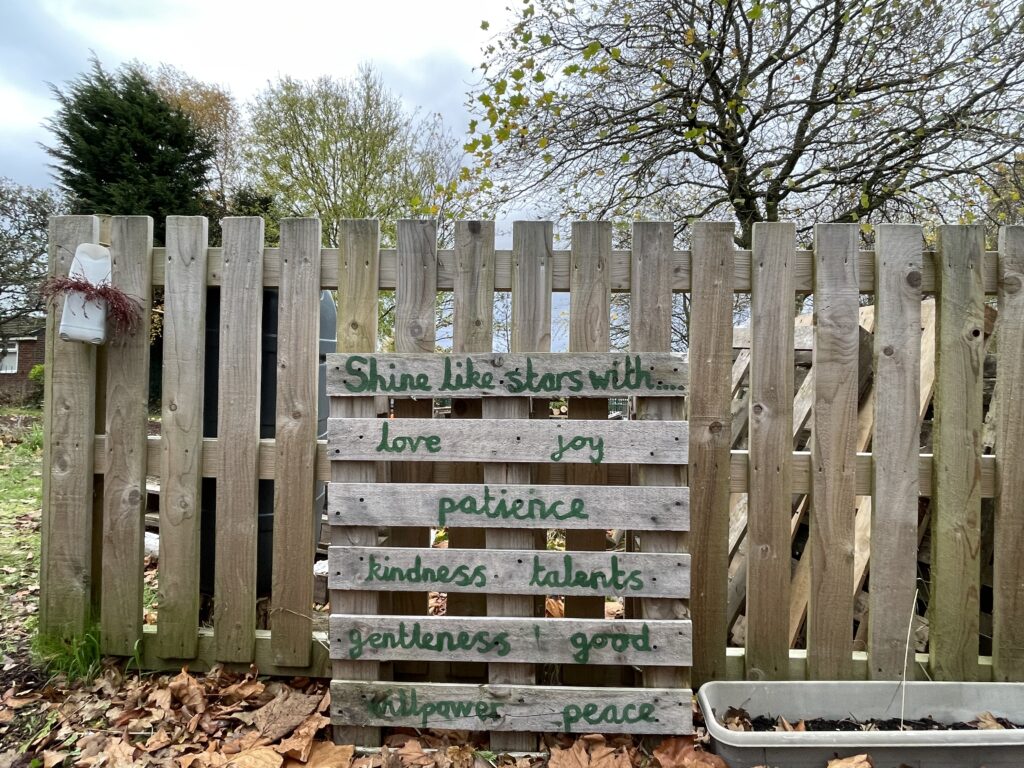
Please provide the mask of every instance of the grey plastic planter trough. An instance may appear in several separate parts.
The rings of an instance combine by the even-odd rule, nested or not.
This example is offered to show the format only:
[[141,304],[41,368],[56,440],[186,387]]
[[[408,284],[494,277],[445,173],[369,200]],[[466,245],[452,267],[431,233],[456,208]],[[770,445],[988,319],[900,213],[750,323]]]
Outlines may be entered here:
[[[900,718],[903,692],[898,682],[712,682],[701,686],[697,697],[712,741],[712,749],[733,768],[749,768],[762,765],[783,768],[824,768],[829,759],[870,753],[876,768],[960,768],[1001,766],[1019,768],[1024,767],[1024,730],[800,732],[735,732],[724,727],[718,719],[730,707],[742,708],[752,716],[783,716],[791,723],[810,718],[840,719],[853,716],[856,720]],[[972,721],[985,710],[1019,723],[1024,719],[1024,683],[957,683],[907,682],[904,717],[910,719],[932,718],[947,723]]]

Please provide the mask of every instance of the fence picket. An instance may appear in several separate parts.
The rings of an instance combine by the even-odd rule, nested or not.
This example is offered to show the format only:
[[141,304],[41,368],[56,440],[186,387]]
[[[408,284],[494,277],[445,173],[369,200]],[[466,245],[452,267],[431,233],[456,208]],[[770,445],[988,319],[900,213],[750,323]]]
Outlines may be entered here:
[[257,217],[232,217],[223,219],[224,269],[221,293],[218,388],[218,434],[222,455],[216,490],[216,562],[214,584],[214,623],[218,661],[251,662],[254,653],[256,613],[258,462],[261,371],[262,283],[262,263],[264,236],[264,220]]
[[724,675],[728,640],[727,603],[729,556],[729,471],[732,440],[732,326],[733,224],[699,221],[694,227],[692,256],[693,284],[690,313],[689,352],[695,375],[690,389],[689,410],[689,476],[692,521],[691,548],[695,562],[691,603],[691,612],[696,630],[694,638],[694,686],[702,681],[718,679]]
[[320,291],[321,227],[319,219],[288,218],[281,221],[281,253],[282,269],[278,308],[276,440],[278,466],[288,467],[288,472],[275,480],[273,556],[270,626],[272,631],[271,644],[276,664],[284,666],[307,666],[311,653],[313,578],[311,568],[295,567],[312,559],[315,544],[312,512],[315,499],[314,473],[318,416],[317,393],[320,325],[318,311]]
[[137,297],[140,305],[139,325],[135,333],[112,341],[107,350],[106,404],[107,466],[103,486],[103,532],[101,606],[101,650],[105,653],[128,656],[133,654],[142,634],[143,608],[144,510],[146,496],[147,426],[148,422],[150,323],[153,223],[149,216],[118,216],[113,218],[111,245],[112,267],[111,282],[130,296]]
[[[340,223],[338,262],[339,285],[338,291],[337,346],[339,352],[372,352],[376,351],[378,322],[379,222],[375,220],[347,220]],[[349,526],[332,526],[330,541],[332,546],[376,546],[378,542],[377,527],[363,525],[357,513],[345,515]],[[376,592],[330,590],[330,607],[333,614],[376,614],[380,605]],[[331,462],[330,477],[333,482],[377,482],[377,468],[372,461]],[[336,660],[332,663],[332,677],[353,680],[379,680],[380,664],[375,661],[358,661]],[[329,415],[333,418],[355,417],[374,418],[377,414],[373,397],[347,399],[331,398]],[[335,743],[375,746],[380,744],[379,727],[342,725],[334,728]]]
[[[668,352],[671,347],[672,300],[670,285],[663,277],[670,272],[673,236],[673,224],[660,222],[638,222],[633,224],[633,256],[630,304],[630,349],[634,352]],[[638,421],[663,421],[682,418],[683,409],[682,398],[638,398],[636,406]],[[637,485],[675,486],[684,484],[681,466],[659,466],[640,463],[636,469]],[[681,600],[650,598],[640,602],[641,618],[660,619],[683,619],[688,615],[686,603]],[[686,538],[682,533],[661,532],[644,534],[640,545],[644,552],[678,553],[686,551]],[[666,667],[644,669],[643,681],[644,687],[686,687],[689,679],[688,669]],[[677,463],[685,465],[686,457],[680,452]]]
[[[40,593],[40,634],[51,636],[80,636],[86,631],[92,615],[90,585],[93,570],[92,539],[93,451],[88,449],[95,433],[96,351],[93,345],[61,341],[58,335],[64,301],[58,298],[47,313],[44,378],[44,442],[43,446]],[[50,218],[48,234],[50,276],[67,276],[78,244],[98,242],[100,221],[95,216],[62,216]]]
[[874,349],[874,421],[882,427],[875,430],[872,443],[874,499],[871,510],[871,582],[885,586],[870,592],[869,623],[869,654],[872,679],[903,679],[908,650],[906,629],[913,610],[917,567],[917,546],[919,481],[914,469],[920,441],[919,415],[922,321],[920,281],[923,237],[920,225],[880,225],[876,227],[876,287]]
[[998,409],[997,419],[996,456],[998,484],[995,510],[993,596],[993,674],[996,681],[1024,681],[1024,577],[1024,516],[1021,505],[1024,494],[1024,290],[1024,225],[1000,228],[999,241],[1000,252],[997,390],[994,400]]
[[936,266],[939,277],[936,342],[936,388],[934,404],[934,433],[932,554],[929,651],[933,677],[940,680],[975,680],[979,647],[981,451],[984,339],[984,306],[983,281],[984,231],[982,225],[939,226]]
[[791,223],[754,224],[751,275],[751,323],[752,333],[749,410],[748,525],[746,672],[748,679],[785,679],[789,677],[788,616],[778,608],[789,604],[791,559],[790,533],[793,484],[793,366],[794,306],[784,298],[793,295],[795,228]]
[[[552,247],[553,229],[551,222],[513,222],[512,352],[542,352],[550,349],[551,295],[551,279],[550,256]],[[485,540],[487,549],[531,549],[535,542],[534,531],[527,529],[485,529]],[[514,617],[534,615],[534,599],[528,596],[488,595],[487,600],[487,614],[491,616]],[[491,664],[487,670],[490,684],[530,684],[535,682],[535,666],[531,664]],[[529,419],[531,401],[527,398],[503,398],[497,401],[484,401],[483,418]],[[528,484],[531,480],[531,467],[527,464],[487,464],[484,469],[484,480],[488,483]],[[506,733],[492,732],[491,746],[505,750],[533,749],[535,740],[529,733]]]
[[193,658],[197,652],[200,602],[200,527],[203,424],[203,397],[205,370],[205,344],[197,341],[205,339],[208,222],[205,217],[172,216],[167,218],[166,285],[164,293],[162,405],[160,479],[159,625],[156,651],[163,658]]
[[811,440],[813,479],[809,542],[811,565],[807,623],[808,671],[811,679],[847,679],[852,671],[853,607],[854,524],[858,390],[858,359],[860,346],[857,244],[860,230],[857,224],[815,225],[815,286],[814,299],[815,343],[813,354],[814,384],[814,424]]

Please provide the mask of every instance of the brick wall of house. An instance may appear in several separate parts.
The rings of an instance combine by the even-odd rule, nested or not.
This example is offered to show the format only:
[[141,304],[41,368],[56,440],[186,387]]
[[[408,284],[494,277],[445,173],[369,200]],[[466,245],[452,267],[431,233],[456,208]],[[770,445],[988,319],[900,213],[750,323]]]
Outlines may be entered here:
[[19,404],[31,400],[38,390],[39,385],[29,380],[28,376],[33,367],[44,362],[45,352],[45,345],[42,337],[30,340],[18,340],[18,370],[14,373],[0,373],[0,402]]

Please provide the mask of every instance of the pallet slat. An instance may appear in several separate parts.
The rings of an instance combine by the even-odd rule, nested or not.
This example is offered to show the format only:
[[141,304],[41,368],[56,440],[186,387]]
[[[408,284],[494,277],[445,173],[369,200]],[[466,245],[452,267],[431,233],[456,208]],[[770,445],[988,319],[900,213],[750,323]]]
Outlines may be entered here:
[[222,221],[225,259],[220,312],[218,407],[218,436],[222,453],[222,471],[217,480],[216,563],[214,585],[214,624],[219,661],[251,661],[255,639],[256,605],[257,523],[260,395],[261,379],[262,267],[264,222],[260,217],[229,217]]
[[163,569],[159,580],[160,632],[155,642],[158,655],[168,658],[193,658],[197,652],[200,602],[200,518],[201,504],[203,396],[205,372],[205,344],[195,344],[192,340],[205,338],[206,294],[205,283],[208,234],[207,218],[174,216],[167,219],[166,284],[164,295],[162,409],[160,471],[160,544],[159,561]]
[[470,550],[433,549],[417,550],[388,547],[332,547],[329,551],[329,585],[332,590],[415,591],[425,589],[444,592],[470,591],[500,595],[620,595],[671,598],[688,597],[690,588],[690,555],[665,553],[565,552],[502,549]]
[[374,683],[334,680],[331,685],[331,713],[333,722],[399,727],[506,732],[530,732],[684,734],[692,732],[690,689],[663,689],[581,688],[535,686]]
[[[329,419],[328,438],[331,461],[365,460],[519,462],[686,464],[687,458],[687,422],[668,421],[657,424],[619,421],[531,421],[496,417],[478,421],[420,419],[385,420],[371,419]],[[519,397],[486,403],[514,404]]]
[[424,525],[453,528],[467,527],[597,529],[601,531],[628,526],[638,530],[689,530],[689,488],[682,487],[585,486],[460,484],[456,485],[416,484],[395,485],[331,483],[328,488],[328,522],[333,525],[372,525],[379,526]]
[[524,354],[498,353],[440,355],[436,353],[424,354],[328,355],[328,396],[341,397],[384,393],[393,398],[474,397],[517,396],[557,399],[563,397],[594,397],[599,398],[637,396],[653,397],[686,395],[688,367],[684,357],[667,353],[653,354],[590,353],[589,352]]
[[691,624],[687,621],[654,621],[566,619],[529,619],[486,617],[355,616],[331,615],[330,621],[331,657],[341,659],[480,661],[588,665],[615,665],[619,664],[687,666],[691,663]]
[[278,464],[289,468],[288,473],[276,479],[274,489],[274,521],[271,608],[270,620],[275,663],[284,666],[307,666],[310,656],[310,644],[304,641],[312,631],[313,578],[310,571],[294,565],[312,559],[315,545],[312,514],[316,495],[314,476],[318,415],[317,387],[320,334],[319,312],[311,310],[319,304],[321,225],[319,219],[289,218],[281,221],[282,276],[279,293],[277,345],[276,443]]
[[137,297],[140,305],[140,322],[135,333],[109,345],[107,353],[106,407],[107,467],[103,485],[103,540],[101,596],[101,650],[105,653],[124,656],[133,655],[142,632],[145,486],[146,448],[146,426],[148,422],[150,325],[153,220],[147,216],[115,216],[112,221],[112,283],[130,296]]

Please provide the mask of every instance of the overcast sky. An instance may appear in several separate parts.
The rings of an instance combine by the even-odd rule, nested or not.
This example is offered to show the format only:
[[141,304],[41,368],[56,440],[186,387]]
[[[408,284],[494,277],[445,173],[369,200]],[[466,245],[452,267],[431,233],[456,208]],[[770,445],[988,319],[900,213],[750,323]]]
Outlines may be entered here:
[[0,26],[0,162],[0,174],[23,184],[44,186],[52,183],[45,153],[37,145],[52,140],[42,124],[55,110],[48,83],[63,84],[87,68],[91,50],[109,70],[134,59],[153,65],[169,63],[199,79],[227,86],[242,103],[279,74],[308,79],[323,75],[350,77],[361,62],[371,62],[382,74],[387,85],[410,106],[441,113],[454,134],[461,135],[468,119],[463,109],[466,92],[475,81],[483,44],[491,33],[480,30],[480,21],[489,20],[495,29],[505,26],[507,0],[392,0],[384,2],[352,2],[345,0],[54,0],[2,0],[3,22]]

